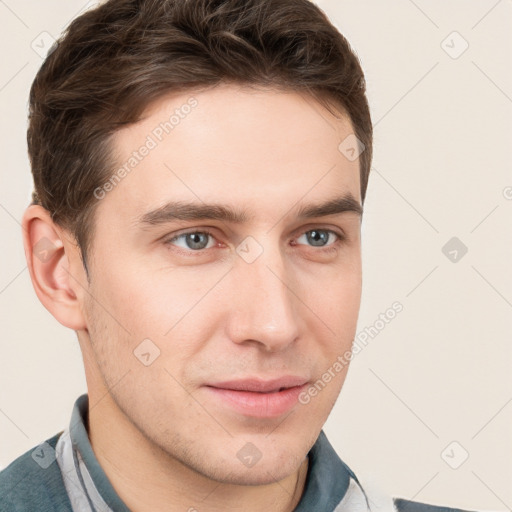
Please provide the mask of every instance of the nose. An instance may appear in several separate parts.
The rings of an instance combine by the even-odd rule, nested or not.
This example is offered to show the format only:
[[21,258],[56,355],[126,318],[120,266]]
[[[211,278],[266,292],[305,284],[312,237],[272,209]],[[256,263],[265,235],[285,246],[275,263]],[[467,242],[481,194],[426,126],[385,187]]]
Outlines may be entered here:
[[257,259],[249,263],[242,257],[237,257],[230,275],[231,296],[233,301],[228,317],[227,334],[232,341],[239,344],[251,344],[256,345],[268,352],[284,351],[295,342],[299,335],[299,324],[300,320],[298,308],[300,302],[294,292],[293,279],[290,271],[286,269],[281,252],[278,248],[272,249],[266,247]]

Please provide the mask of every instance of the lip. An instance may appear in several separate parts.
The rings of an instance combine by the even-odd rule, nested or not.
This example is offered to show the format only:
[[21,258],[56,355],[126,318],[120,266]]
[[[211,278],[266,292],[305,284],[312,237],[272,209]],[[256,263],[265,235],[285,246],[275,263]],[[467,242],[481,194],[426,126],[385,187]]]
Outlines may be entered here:
[[279,417],[290,410],[297,404],[300,393],[305,389],[308,380],[302,377],[292,376],[286,376],[275,379],[267,380],[256,378],[218,382],[205,385],[205,390],[216,400],[222,404],[246,416],[265,418]]

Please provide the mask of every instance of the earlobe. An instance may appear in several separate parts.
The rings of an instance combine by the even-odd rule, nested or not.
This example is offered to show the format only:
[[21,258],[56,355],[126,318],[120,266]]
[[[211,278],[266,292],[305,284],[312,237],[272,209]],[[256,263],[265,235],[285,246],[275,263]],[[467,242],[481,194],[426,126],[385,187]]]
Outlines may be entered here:
[[39,205],[30,205],[25,212],[22,221],[24,250],[33,286],[40,301],[45,307],[61,324],[74,330],[82,330],[86,328],[80,301],[84,294],[77,292],[81,286],[87,287],[87,281],[82,266],[75,263],[81,260],[78,256],[78,248],[66,238],[66,232],[54,223],[48,211]]

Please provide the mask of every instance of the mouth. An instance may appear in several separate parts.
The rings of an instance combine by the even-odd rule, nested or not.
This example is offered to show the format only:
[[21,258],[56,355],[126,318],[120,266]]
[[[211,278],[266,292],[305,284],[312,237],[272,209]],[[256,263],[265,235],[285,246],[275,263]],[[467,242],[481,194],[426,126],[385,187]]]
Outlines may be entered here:
[[288,412],[297,404],[300,393],[306,388],[308,379],[296,376],[287,376],[276,379],[266,380],[256,378],[218,382],[203,386],[211,397],[223,407],[228,408],[242,415],[261,418],[273,418],[278,417]]

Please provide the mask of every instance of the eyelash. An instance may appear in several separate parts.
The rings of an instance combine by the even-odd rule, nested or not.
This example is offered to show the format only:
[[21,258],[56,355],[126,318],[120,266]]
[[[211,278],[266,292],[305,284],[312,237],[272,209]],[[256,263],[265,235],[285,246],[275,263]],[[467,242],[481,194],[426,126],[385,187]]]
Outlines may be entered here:
[[[318,250],[326,254],[337,252],[339,249],[339,245],[347,239],[343,233],[331,229],[323,228],[313,228],[305,231],[300,234],[299,237],[307,233],[314,231],[322,231],[336,236],[337,240],[328,246],[323,247],[319,246]],[[180,238],[190,234],[204,234],[215,239],[215,235],[207,229],[196,230],[198,229],[179,233],[164,241],[164,245],[171,246],[173,242]],[[205,254],[203,253],[209,249],[200,249],[196,250],[190,249],[184,249],[180,247],[173,246],[175,250],[179,253],[189,256],[193,254],[200,255]],[[297,244],[301,246],[305,244]],[[316,246],[308,246],[313,248]]]

